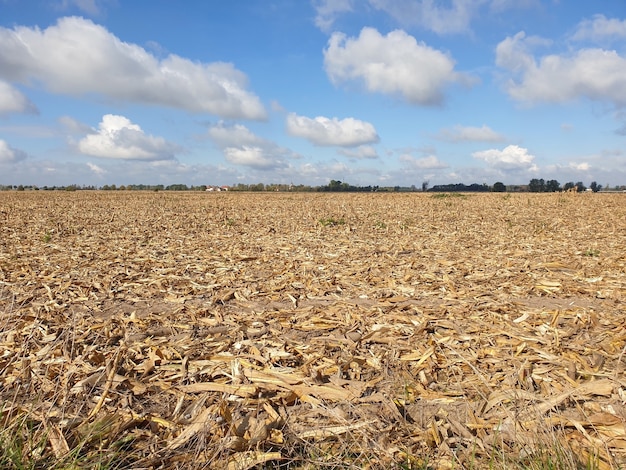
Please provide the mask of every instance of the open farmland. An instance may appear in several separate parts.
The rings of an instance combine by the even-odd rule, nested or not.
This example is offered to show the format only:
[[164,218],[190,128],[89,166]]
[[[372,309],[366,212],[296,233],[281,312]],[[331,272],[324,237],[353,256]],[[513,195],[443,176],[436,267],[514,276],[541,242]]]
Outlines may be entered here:
[[5,468],[372,468],[617,468],[626,466],[626,194],[482,194],[478,195],[263,193],[44,192],[0,192],[0,396],[1,404],[0,467]]

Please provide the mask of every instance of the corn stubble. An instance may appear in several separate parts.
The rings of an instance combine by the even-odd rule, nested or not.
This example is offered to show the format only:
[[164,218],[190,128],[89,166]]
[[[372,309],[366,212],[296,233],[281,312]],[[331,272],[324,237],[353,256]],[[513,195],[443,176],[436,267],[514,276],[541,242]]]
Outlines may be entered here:
[[626,202],[622,194],[486,194],[447,199],[426,194],[307,194],[95,192],[0,192],[0,206],[4,219],[0,227],[0,467],[5,468],[272,468],[295,469],[334,468],[617,468],[626,466],[626,318],[624,314]]

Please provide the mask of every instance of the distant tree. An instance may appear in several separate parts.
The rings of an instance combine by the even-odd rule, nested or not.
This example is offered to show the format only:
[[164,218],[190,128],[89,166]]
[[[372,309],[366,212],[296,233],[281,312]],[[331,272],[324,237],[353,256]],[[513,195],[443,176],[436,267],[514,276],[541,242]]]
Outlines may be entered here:
[[582,182],[578,182],[576,183],[577,191],[579,192],[583,192],[587,189],[583,183]]
[[548,180],[545,186],[545,190],[548,192],[558,192],[561,190],[560,183],[556,180]]
[[535,179],[537,178],[530,180],[529,187],[529,191],[532,192],[545,192],[546,188],[546,187],[544,179]]
[[590,189],[594,192],[598,192],[602,189],[602,185],[598,185],[596,181],[594,181],[590,183]]
[[18,185],[20,186],[17,186],[17,191],[24,191],[25,189],[26,188],[22,185]]
[[428,189],[429,185],[429,181],[428,180],[424,180],[426,181],[423,181],[421,186],[422,188],[422,192],[426,192]]
[[572,190],[575,186],[576,185],[572,182],[567,182],[563,187],[563,191],[568,191]]
[[435,185],[427,191],[431,192],[486,192],[490,191],[490,187],[485,184],[471,183],[473,184],[467,185],[460,183],[455,184]]
[[496,182],[493,186],[493,192],[506,192],[506,186],[501,182]]
[[329,192],[330,191],[340,191],[341,189],[342,182],[339,180],[331,180],[328,185]]

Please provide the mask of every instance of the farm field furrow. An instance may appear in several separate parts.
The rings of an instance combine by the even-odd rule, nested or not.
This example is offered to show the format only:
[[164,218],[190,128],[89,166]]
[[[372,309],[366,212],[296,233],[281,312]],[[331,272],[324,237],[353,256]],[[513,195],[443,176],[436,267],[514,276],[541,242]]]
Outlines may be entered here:
[[[621,194],[227,193],[100,191],[52,192],[0,192],[0,406],[3,429],[0,439],[0,468],[268,468],[303,469],[326,468],[414,469],[437,468],[626,468],[626,195]],[[33,466],[17,467],[16,458]]]

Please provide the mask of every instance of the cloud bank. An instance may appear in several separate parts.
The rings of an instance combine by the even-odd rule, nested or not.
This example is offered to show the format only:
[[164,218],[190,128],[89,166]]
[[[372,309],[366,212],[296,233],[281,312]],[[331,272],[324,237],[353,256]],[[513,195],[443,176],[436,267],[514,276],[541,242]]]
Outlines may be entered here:
[[163,59],[158,59],[143,48],[135,44],[123,42],[103,27],[89,20],[77,17],[66,17],[58,20],[57,24],[43,30],[20,26],[12,29],[0,28],[0,78],[29,85],[41,83],[50,92],[75,96],[96,93],[113,100],[171,107],[193,112],[208,113],[223,117],[261,120],[266,118],[266,112],[258,97],[246,90],[247,77],[232,64],[222,62],[200,63],[172,54]]

